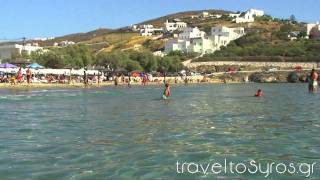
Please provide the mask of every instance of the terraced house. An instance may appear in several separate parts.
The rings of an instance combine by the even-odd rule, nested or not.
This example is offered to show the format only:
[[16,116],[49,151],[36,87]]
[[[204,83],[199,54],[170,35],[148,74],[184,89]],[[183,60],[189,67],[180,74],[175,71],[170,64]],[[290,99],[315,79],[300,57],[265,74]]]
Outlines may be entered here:
[[198,53],[202,55],[205,54],[212,53],[218,50],[223,46],[227,46],[230,42],[241,37],[246,34],[243,27],[230,28],[223,26],[219,26],[217,27],[212,27],[210,35],[206,35],[206,32],[201,31],[197,28],[185,28],[183,32],[179,34],[179,37],[170,40],[166,43],[165,48],[165,52],[168,53],[172,51],[194,52]]

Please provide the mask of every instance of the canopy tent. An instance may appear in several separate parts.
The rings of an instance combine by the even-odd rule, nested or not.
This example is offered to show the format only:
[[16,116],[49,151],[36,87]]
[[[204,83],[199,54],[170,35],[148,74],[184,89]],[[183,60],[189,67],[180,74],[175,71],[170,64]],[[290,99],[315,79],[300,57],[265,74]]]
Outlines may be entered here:
[[14,65],[9,63],[3,63],[5,64],[0,64],[0,68],[16,68],[18,67]]
[[33,63],[31,64],[25,67],[27,67],[28,68],[37,69],[41,69],[45,68],[37,63]]

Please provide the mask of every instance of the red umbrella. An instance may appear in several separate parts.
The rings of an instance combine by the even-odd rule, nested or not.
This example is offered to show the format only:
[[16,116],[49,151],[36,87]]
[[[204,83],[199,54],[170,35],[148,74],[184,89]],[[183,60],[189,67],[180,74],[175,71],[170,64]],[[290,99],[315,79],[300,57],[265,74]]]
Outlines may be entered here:
[[136,77],[140,77],[140,73],[139,72],[135,72],[131,74],[131,76]]

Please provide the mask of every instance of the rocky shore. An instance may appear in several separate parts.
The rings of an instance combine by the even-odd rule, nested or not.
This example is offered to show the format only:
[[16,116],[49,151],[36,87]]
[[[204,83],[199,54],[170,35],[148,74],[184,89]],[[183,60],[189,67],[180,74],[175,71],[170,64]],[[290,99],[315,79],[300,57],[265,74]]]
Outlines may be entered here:
[[302,83],[307,82],[307,77],[309,73],[309,72],[305,71],[303,72],[264,72],[244,73],[229,73],[223,74],[219,76],[212,76],[210,79],[214,81],[219,80],[222,82],[227,83],[243,83],[247,82],[262,83]]

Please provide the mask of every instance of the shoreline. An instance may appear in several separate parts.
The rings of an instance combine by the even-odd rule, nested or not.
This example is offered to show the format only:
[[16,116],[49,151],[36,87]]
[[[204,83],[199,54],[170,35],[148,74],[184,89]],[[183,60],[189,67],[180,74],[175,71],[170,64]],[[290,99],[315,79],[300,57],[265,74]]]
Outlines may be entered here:
[[[39,89],[86,89],[110,87],[128,87],[127,83],[123,84],[118,84],[118,86],[115,86],[114,83],[108,82],[106,83],[94,84],[86,86],[85,85],[81,83],[71,84],[47,84],[33,83],[29,84],[29,85],[25,83],[21,84],[12,85],[9,83],[4,83],[0,84],[0,90],[18,90]],[[188,84],[182,83],[169,83],[173,86],[177,86],[186,85],[184,86],[193,85],[210,85],[217,84],[215,85],[224,84],[303,84],[305,83],[301,83],[279,82],[259,82],[261,83],[253,82],[238,82],[236,81],[223,83],[225,82],[219,82],[213,81],[215,82],[189,82]],[[164,86],[164,83],[150,82],[149,83],[145,85],[146,86]],[[132,83],[131,86],[134,87],[143,87],[144,85],[140,83]]]

